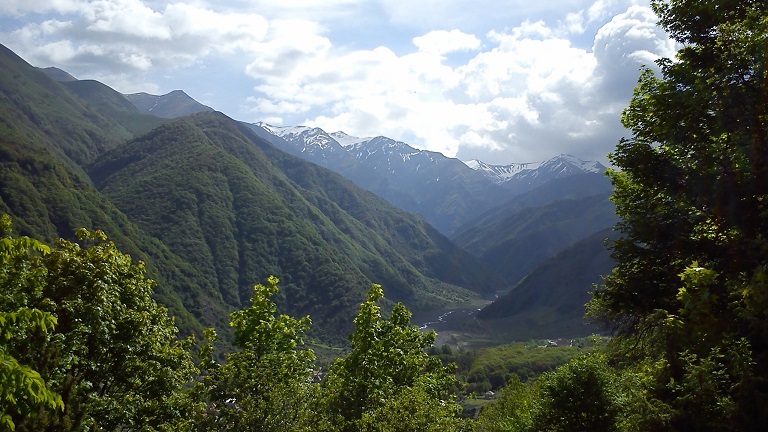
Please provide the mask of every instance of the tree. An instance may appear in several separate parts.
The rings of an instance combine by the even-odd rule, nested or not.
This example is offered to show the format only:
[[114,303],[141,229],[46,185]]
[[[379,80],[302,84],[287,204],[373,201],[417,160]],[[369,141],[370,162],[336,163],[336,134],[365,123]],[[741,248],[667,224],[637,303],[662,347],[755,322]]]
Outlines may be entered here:
[[492,404],[484,408],[480,413],[477,423],[476,432],[519,432],[532,430],[534,419],[540,409],[542,402],[540,380],[535,380],[529,383],[522,383],[516,374],[507,383],[500,391],[500,397]]
[[[384,297],[381,285],[373,284],[365,301],[360,306],[358,314],[354,320],[355,329],[350,336],[351,350],[346,356],[335,361],[323,383],[328,423],[338,430],[389,430],[386,425],[397,426],[394,430],[429,430],[422,427],[433,420],[435,428],[442,424],[443,430],[456,430],[462,423],[457,419],[460,407],[449,398],[448,390],[455,381],[450,368],[442,365],[440,360],[427,354],[425,350],[434,342],[435,332],[424,333],[410,323],[411,312],[401,303],[395,305],[388,319],[383,317],[378,301]],[[404,410],[405,405],[411,409]]]
[[[188,416],[186,400],[182,391],[195,372],[190,353],[190,339],[180,340],[172,317],[152,299],[152,281],[146,278],[143,263],[132,263],[130,256],[122,253],[99,231],[91,233],[82,228],[77,234],[83,245],[59,238],[46,255],[23,253],[3,262],[3,311],[16,308],[38,311],[43,320],[55,317],[55,329],[39,325],[21,326],[17,320],[10,338],[5,341],[4,352],[38,372],[50,389],[62,397],[54,403],[38,405],[34,412],[16,412],[11,414],[17,430],[144,429],[182,429]],[[5,244],[22,244],[20,239],[4,238]]]
[[619,392],[614,385],[615,373],[609,368],[603,355],[599,353],[594,353],[577,357],[540,378],[540,401],[533,417],[533,425],[531,430],[542,431],[581,431],[585,432],[594,431],[608,432],[617,430],[617,421],[620,408],[617,403]]
[[644,68],[632,99],[621,120],[633,135],[621,141],[609,158],[618,169],[610,172],[622,236],[612,244],[612,256],[617,264],[591,302],[591,313],[614,325],[621,340],[633,339],[626,354],[651,356],[666,364],[658,373],[658,384],[651,396],[675,409],[666,426],[674,430],[748,430],[761,427],[768,418],[768,286],[768,238],[768,4],[763,1],[668,0],[651,2],[663,26],[682,46],[675,61],[660,59],[661,77]]
[[[314,352],[304,345],[304,334],[309,329],[310,321],[308,316],[298,319],[282,314],[276,315],[276,306],[269,298],[278,291],[278,279],[270,275],[266,285],[258,284],[254,286],[253,295],[249,306],[230,315],[230,324],[235,330],[233,345],[239,350],[227,355],[225,364],[217,364],[210,359],[205,371],[210,374],[202,380],[202,394],[207,402],[206,412],[198,420],[200,426],[206,429],[249,431],[292,431],[311,430],[314,408],[312,404],[316,385],[311,382],[314,359]],[[209,332],[209,340],[213,339],[213,333]]]
[[40,406],[55,410],[64,408],[61,396],[53,391],[39,373],[28,365],[20,363],[14,356],[12,342],[19,339],[29,332],[39,332],[45,335],[52,331],[57,322],[56,315],[28,306],[18,288],[31,285],[39,286],[43,273],[40,268],[29,265],[31,257],[50,252],[50,248],[38,241],[25,237],[14,238],[8,235],[11,227],[11,218],[3,213],[0,217],[0,232],[3,236],[0,240],[0,408],[0,428],[15,430],[14,418],[30,416]]

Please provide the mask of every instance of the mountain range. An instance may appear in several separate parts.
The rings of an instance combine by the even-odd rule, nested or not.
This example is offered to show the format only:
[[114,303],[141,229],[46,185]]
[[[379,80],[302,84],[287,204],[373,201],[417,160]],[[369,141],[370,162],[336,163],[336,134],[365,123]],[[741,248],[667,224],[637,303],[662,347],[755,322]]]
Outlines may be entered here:
[[601,173],[606,169],[598,162],[586,162],[569,155],[561,155],[541,163],[516,164],[495,166],[476,161],[463,162],[436,152],[416,149],[405,143],[381,136],[370,138],[356,138],[341,132],[328,133],[319,128],[298,126],[290,127],[276,127],[261,122],[248,125],[277,147],[289,153],[342,174],[363,188],[373,192],[399,207],[420,214],[445,235],[453,235],[464,224],[519,194],[532,190],[552,180],[580,174]]
[[[17,232],[50,240],[57,236],[70,237],[78,226],[101,228],[124,250],[150,263],[149,271],[158,284],[157,298],[173,310],[184,332],[195,332],[208,325],[226,328],[227,313],[247,302],[251,286],[273,273],[281,278],[280,310],[296,315],[311,314],[316,339],[342,345],[356,307],[370,283],[382,283],[389,300],[402,301],[415,311],[445,308],[501,293],[520,294],[523,286],[546,293],[553,288],[531,276],[556,258],[567,267],[567,250],[612,225],[616,219],[608,197],[610,186],[599,164],[564,155],[539,163],[493,166],[477,161],[464,162],[384,137],[362,138],[305,127],[284,127],[238,122],[199,103],[180,90],[159,96],[140,93],[125,96],[97,81],[79,80],[56,68],[36,69],[0,45],[0,211],[13,215]],[[494,306],[484,319],[499,320],[506,310],[519,315],[519,307]],[[569,288],[584,294],[590,287],[576,286]],[[551,312],[547,319],[555,323],[562,318]]]

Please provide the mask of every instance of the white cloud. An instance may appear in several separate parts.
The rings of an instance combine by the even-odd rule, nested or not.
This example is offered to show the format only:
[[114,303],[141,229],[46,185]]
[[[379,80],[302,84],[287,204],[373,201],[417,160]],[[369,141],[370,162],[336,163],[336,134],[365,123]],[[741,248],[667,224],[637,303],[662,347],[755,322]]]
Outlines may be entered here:
[[87,24],[86,30],[97,33],[110,33],[119,34],[123,36],[150,39],[169,40],[172,36],[172,31],[166,24],[162,13],[153,10],[145,5],[139,0],[103,0],[92,2],[82,9],[81,15]]
[[[674,53],[674,46],[655,24],[656,18],[648,8],[632,6],[603,25],[595,35],[593,50],[576,47],[566,39],[562,27],[551,28],[541,21],[525,22],[504,32],[490,32],[485,42],[488,47],[465,63],[454,67],[446,65],[440,55],[445,49],[428,47],[442,47],[448,32],[431,33],[413,40],[421,51],[398,56],[390,51],[341,53],[328,49],[307,68],[297,69],[291,80],[292,87],[282,86],[280,80],[271,80],[268,98],[281,98],[317,108],[308,110],[303,123],[364,136],[382,134],[397,138],[415,135],[418,146],[465,158],[476,156],[501,162],[542,160],[562,152],[571,152],[579,156],[603,160],[624,132],[618,120],[634,86],[640,64]],[[342,71],[336,81],[323,82],[322,91],[310,84],[314,78],[334,70]],[[572,24],[579,20],[570,15]],[[312,112],[323,112],[313,117]]]
[[413,43],[418,47],[419,51],[428,53],[443,54],[449,53],[454,51],[471,50],[475,50],[480,47],[481,41],[473,35],[462,32],[456,29],[450,31],[440,30],[433,31],[413,39]]
[[187,77],[185,83],[203,86],[208,104],[237,118],[314,125],[360,136],[383,135],[398,139],[414,139],[410,144],[464,158],[478,158],[497,163],[536,161],[567,151],[583,158],[603,158],[624,132],[617,120],[632,91],[640,64],[650,64],[660,56],[672,56],[676,47],[656,25],[646,0],[560,0],[556,9],[538,2],[483,0],[428,0],[415,2],[336,0],[317,2],[309,0],[268,1],[234,0],[224,3],[207,0],[177,0],[174,4],[159,0],[7,0],[0,5],[0,14],[11,16],[14,24],[0,32],[3,42],[36,66],[56,65],[81,78],[96,78],[124,92],[159,91],[161,78],[177,88],[177,77]]
[[53,11],[61,13],[68,13],[77,11],[83,5],[83,0],[3,0],[0,4],[0,13],[4,14],[21,15],[29,13],[43,13]]
[[281,80],[290,79],[295,69],[308,64],[322,57],[331,47],[330,41],[320,34],[321,30],[316,23],[300,20],[271,21],[267,41],[254,43],[250,48],[252,58],[245,70],[247,74],[255,78],[274,76]]
[[75,9],[71,7],[74,2],[50,1],[36,8],[14,9],[23,12],[36,12],[40,9],[58,11],[47,20],[37,23],[33,21],[3,35],[9,46],[35,65],[55,65],[65,69],[77,76],[102,79],[119,90],[126,91],[146,82],[141,74],[157,68],[176,68],[194,65],[208,55],[242,52],[256,46],[266,37],[268,24],[265,18],[256,14],[222,13],[187,3],[173,3],[154,10],[141,0],[99,0],[95,1],[81,1]]

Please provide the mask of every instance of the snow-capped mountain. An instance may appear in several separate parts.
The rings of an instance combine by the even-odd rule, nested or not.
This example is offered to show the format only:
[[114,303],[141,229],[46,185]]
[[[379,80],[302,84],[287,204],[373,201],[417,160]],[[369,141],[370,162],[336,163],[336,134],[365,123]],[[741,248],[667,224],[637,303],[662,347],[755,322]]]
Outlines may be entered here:
[[[354,159],[336,138],[319,128],[300,126],[292,126],[284,127],[271,125],[261,122],[246,125],[267,139],[271,136],[280,139],[272,144],[289,153],[338,172],[341,168],[356,164]],[[339,138],[347,144],[355,138],[342,133],[336,133]],[[265,136],[263,132],[269,133]]]
[[607,167],[596,161],[585,161],[570,155],[562,154],[543,162],[519,163],[504,165],[492,165],[476,160],[466,161],[467,166],[481,172],[494,182],[518,193],[522,193],[531,190],[552,180],[578,174],[603,173]]
[[503,183],[515,177],[515,176],[523,171],[537,169],[542,163],[519,163],[504,165],[493,165],[474,159],[473,160],[465,161],[465,164],[471,168],[483,173],[496,183],[499,184]]
[[401,208],[421,214],[442,233],[451,234],[460,226],[484,212],[503,203],[516,195],[533,189],[551,180],[576,174],[597,172],[606,168],[596,162],[584,162],[572,156],[562,155],[541,163],[524,163],[501,166],[486,164],[480,161],[463,162],[454,158],[449,158],[440,153],[417,149],[403,142],[386,137],[360,138],[341,132],[327,133],[321,129],[302,126],[284,127],[272,126],[262,122],[247,125],[282,150],[338,172],[362,187],[375,193]]
[[403,142],[398,141],[382,136],[366,139],[350,145],[345,149],[361,163],[365,163],[373,169],[387,171],[393,174],[412,171],[417,172],[432,165],[444,162],[449,159],[439,153],[416,149]]
[[269,125],[263,122],[259,122],[254,125],[261,127],[265,130],[290,142],[296,143],[299,142],[304,144],[303,151],[313,152],[318,150],[323,151],[336,151],[336,147],[340,147],[340,143],[320,128],[314,128],[303,126],[294,126],[282,127]]
[[[510,197],[510,192],[495,184],[479,172],[471,169],[458,159],[446,157],[439,153],[416,149],[405,143],[385,137],[359,138],[340,132],[329,134],[317,128],[299,127],[278,127],[259,123],[247,125],[283,150],[340,173],[358,185],[384,198],[399,207],[420,214],[436,228],[446,234],[451,233],[461,224]],[[264,136],[264,132],[273,137]]]
[[370,137],[366,138],[360,138],[349,135],[341,131],[337,131],[329,134],[330,136],[343,146],[347,146],[370,140]]

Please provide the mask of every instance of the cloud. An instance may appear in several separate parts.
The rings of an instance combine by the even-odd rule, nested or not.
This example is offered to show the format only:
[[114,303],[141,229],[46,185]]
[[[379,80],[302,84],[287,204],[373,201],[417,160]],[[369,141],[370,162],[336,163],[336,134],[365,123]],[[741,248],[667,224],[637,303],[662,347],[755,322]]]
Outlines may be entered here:
[[[440,55],[448,44],[442,45],[450,32],[433,32],[413,39],[419,51],[398,56],[390,51],[378,56],[372,51],[339,54],[331,48],[291,80],[295,87],[281,87],[280,82],[271,81],[268,98],[285,98],[308,107],[303,123],[362,136],[382,134],[396,138],[415,137],[415,145],[465,159],[474,157],[506,163],[544,160],[558,153],[569,152],[581,157],[603,160],[625,133],[619,121],[621,110],[626,106],[642,64],[650,64],[660,56],[673,56],[676,47],[656,24],[657,19],[648,7],[631,6],[612,17],[595,32],[591,50],[574,46],[565,36],[576,27],[577,16],[571,14],[551,28],[542,21],[526,21],[504,32],[490,31],[480,45],[473,43],[466,33],[456,32],[466,43],[453,45],[482,49],[462,65],[448,66]],[[322,95],[309,84],[313,78],[334,69],[344,70],[337,81],[324,83]],[[599,4],[595,8],[603,10],[611,5]],[[572,26],[562,26],[569,18]],[[357,62],[361,58],[368,58],[369,62]],[[598,16],[596,9],[588,13]]]
[[32,21],[4,35],[10,48],[25,55],[26,59],[36,65],[56,65],[78,76],[101,79],[123,91],[116,83],[122,83],[134,88],[145,83],[142,73],[159,68],[169,69],[194,65],[207,56],[247,51],[261,42],[267,34],[268,21],[258,14],[223,13],[187,3],[166,4],[162,9],[153,9],[141,0],[128,0],[64,1],[45,1],[36,7],[6,6],[10,10],[21,13],[56,11],[47,20],[40,22]]
[[83,0],[36,0],[32,1],[28,0],[5,0],[0,3],[0,13],[4,14],[19,15],[23,15],[29,13],[43,13],[53,11],[63,13],[76,12],[83,4]]
[[585,158],[603,158],[625,132],[617,120],[633,89],[639,66],[673,54],[676,48],[659,27],[644,0],[562,0],[556,12],[536,2],[481,0],[429,0],[420,2],[335,0],[321,3],[308,0],[273,1],[235,0],[225,3],[203,0],[180,0],[173,3],[145,0],[6,0],[0,7],[9,23],[0,34],[5,44],[35,65],[61,67],[78,77],[98,79],[122,92],[158,91],[162,83],[196,93],[177,79],[201,88],[208,104],[237,118],[319,126],[329,131],[341,130],[357,136],[384,135],[409,141],[413,145],[466,159],[477,158],[499,163],[537,161],[566,151]]
[[480,47],[481,42],[478,38],[471,34],[464,33],[456,29],[450,31],[440,30],[433,31],[413,39],[414,45],[422,52],[441,54],[449,53],[454,51],[471,50],[475,50]]

